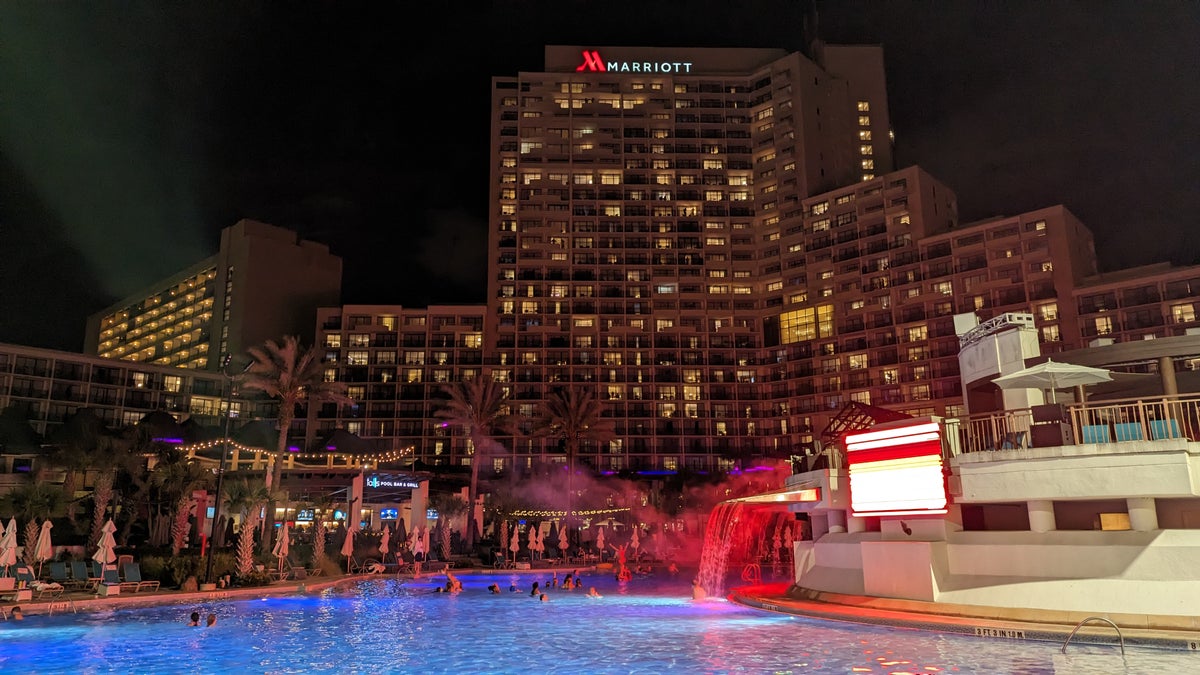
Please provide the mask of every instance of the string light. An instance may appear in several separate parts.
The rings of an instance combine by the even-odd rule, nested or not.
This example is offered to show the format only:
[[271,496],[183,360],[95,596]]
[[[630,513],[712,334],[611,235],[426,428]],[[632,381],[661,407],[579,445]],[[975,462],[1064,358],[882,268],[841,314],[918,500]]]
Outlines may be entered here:
[[[413,455],[415,447],[411,446],[400,450],[395,450],[382,453],[364,454],[341,453],[332,451],[317,453],[288,452],[281,455],[298,459],[318,459],[339,458],[356,463],[381,463],[398,461]],[[229,446],[233,449],[239,451],[265,455],[271,458],[281,456],[278,452],[259,447],[247,446],[229,439]],[[196,443],[184,446],[180,446],[180,450],[187,453],[192,453],[211,449],[224,445],[225,441],[221,439]]]
[[[514,517],[534,517],[539,518],[552,517],[565,517],[568,513],[564,510],[514,510],[507,515]],[[575,516],[586,516],[609,515],[632,511],[628,506],[623,508],[596,509],[588,510],[573,510]]]

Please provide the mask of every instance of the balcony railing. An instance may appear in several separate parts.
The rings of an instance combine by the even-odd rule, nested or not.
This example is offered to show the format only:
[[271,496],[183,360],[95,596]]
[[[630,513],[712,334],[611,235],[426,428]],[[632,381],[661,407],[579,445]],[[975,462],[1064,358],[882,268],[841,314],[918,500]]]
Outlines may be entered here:
[[[1072,445],[1177,439],[1200,439],[1200,395],[1110,400],[1097,403],[1072,404],[1066,407],[1067,414],[1064,423],[1070,425]],[[1033,417],[1031,408],[946,419],[946,429],[952,454],[1033,447]]]

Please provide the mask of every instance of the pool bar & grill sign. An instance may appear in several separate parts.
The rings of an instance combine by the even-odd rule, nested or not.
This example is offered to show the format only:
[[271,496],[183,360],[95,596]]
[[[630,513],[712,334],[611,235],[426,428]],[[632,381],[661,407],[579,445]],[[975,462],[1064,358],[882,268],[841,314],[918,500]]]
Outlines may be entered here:
[[420,481],[407,476],[394,476],[387,474],[372,474],[367,476],[364,482],[366,487],[376,489],[416,489],[420,487]]
[[692,62],[662,61],[605,61],[597,50],[582,50],[583,62],[576,67],[576,72],[646,73],[677,74],[691,74]]

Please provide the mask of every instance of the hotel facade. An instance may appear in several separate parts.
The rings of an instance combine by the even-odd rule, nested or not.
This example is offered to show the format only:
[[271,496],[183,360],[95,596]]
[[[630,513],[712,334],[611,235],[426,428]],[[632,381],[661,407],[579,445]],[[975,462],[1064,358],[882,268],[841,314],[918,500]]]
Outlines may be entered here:
[[316,306],[340,302],[342,259],[331,254],[325,245],[301,239],[295,232],[252,220],[242,220],[222,231],[219,251],[178,274],[154,284],[89,317],[85,335],[85,353],[106,358],[212,371],[218,370],[222,354],[239,354],[268,340],[294,333],[310,343]]
[[[488,295],[485,306],[422,310],[352,306],[321,309],[317,340],[325,345],[329,377],[351,381],[365,397],[352,411],[326,409],[311,429],[353,427],[369,435],[395,433],[391,445],[413,448],[415,458],[436,466],[471,462],[467,440],[434,422],[442,383],[482,375],[507,383],[515,413],[530,414],[556,386],[587,386],[602,398],[618,432],[613,443],[584,446],[581,459],[600,471],[724,470],[817,450],[827,423],[851,401],[919,415],[959,416],[967,410],[959,374],[955,315],[974,312],[983,320],[1008,312],[1034,313],[1043,353],[1080,348],[1091,342],[1179,335],[1197,326],[1193,307],[1200,294],[1200,270],[1161,266],[1099,276],[1091,232],[1061,205],[964,225],[952,190],[918,167],[893,169],[881,51],[875,47],[824,46],[816,60],[775,50],[594,48],[547,47],[545,71],[492,79]],[[487,460],[497,472],[564,459],[549,440],[505,438],[510,453]]]

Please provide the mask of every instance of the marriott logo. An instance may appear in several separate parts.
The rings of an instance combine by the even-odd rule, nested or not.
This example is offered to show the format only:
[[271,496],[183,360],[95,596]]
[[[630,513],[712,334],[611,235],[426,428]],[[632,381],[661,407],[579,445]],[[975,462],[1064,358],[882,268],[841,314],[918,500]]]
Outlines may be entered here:
[[577,72],[653,73],[675,74],[691,72],[692,62],[658,61],[606,61],[602,59],[598,51],[582,50],[583,62],[575,68]]

